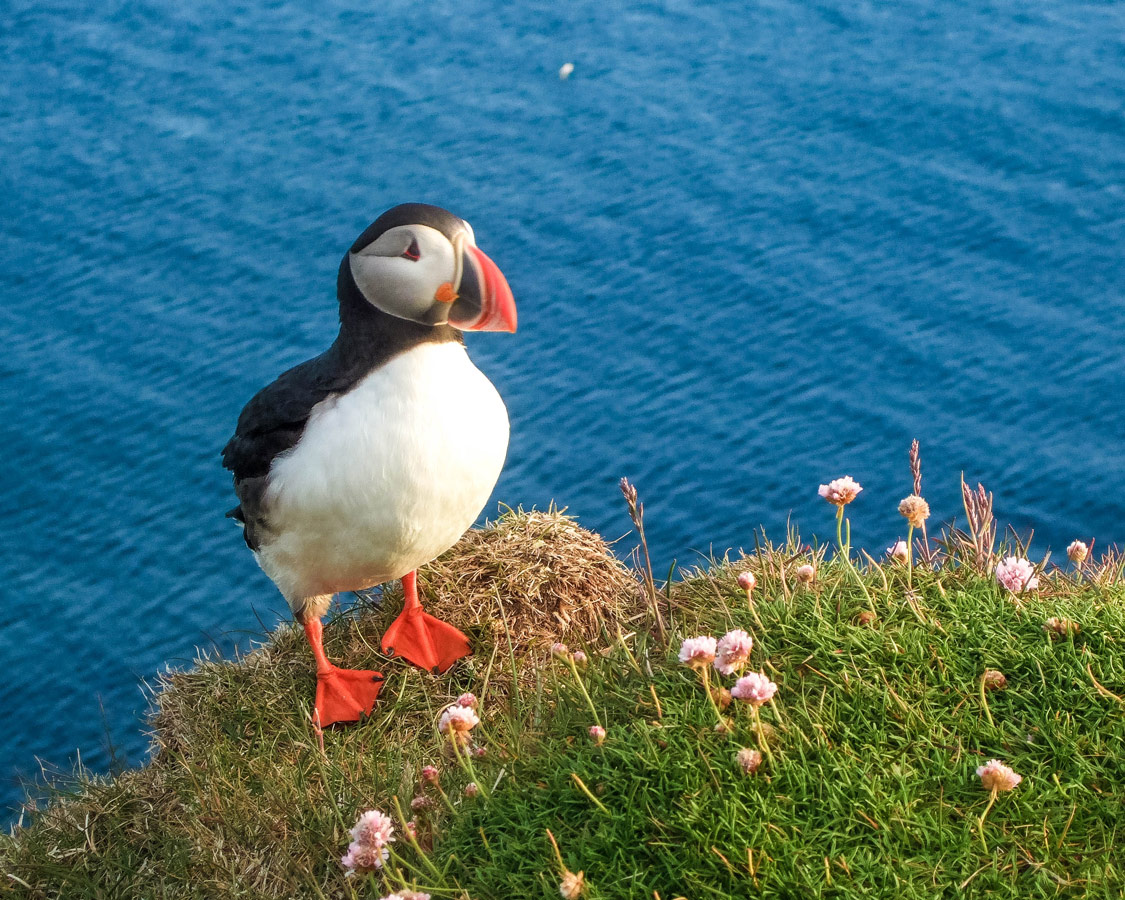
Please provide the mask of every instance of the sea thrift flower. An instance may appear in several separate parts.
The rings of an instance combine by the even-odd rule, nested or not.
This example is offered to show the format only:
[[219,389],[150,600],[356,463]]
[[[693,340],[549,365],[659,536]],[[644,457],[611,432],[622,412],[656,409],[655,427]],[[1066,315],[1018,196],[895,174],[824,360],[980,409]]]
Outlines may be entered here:
[[469,691],[459,696],[456,702],[459,706],[475,709],[478,705],[478,701],[475,695]]
[[606,736],[606,731],[603,727],[596,725],[590,727],[588,733],[591,738],[598,747],[604,744]]
[[721,711],[725,711],[730,705],[732,698],[730,690],[720,687],[712,690],[712,696],[716,704]]
[[761,673],[751,673],[738,679],[735,685],[731,690],[732,697],[758,707],[769,701],[777,691],[778,686]]
[[355,826],[350,831],[351,836],[355,842],[381,847],[395,840],[393,836],[394,829],[392,819],[378,810],[367,810],[360,815]]
[[479,793],[479,787],[476,782],[469,782],[464,789],[464,795],[468,798],[475,798]]
[[577,650],[572,654],[572,658],[577,667],[581,667],[585,666],[587,662],[587,656],[582,650]]
[[998,670],[992,669],[986,669],[983,675],[983,685],[986,690],[1000,690],[1006,688],[1007,684],[1007,679],[1005,675]]
[[421,773],[422,778],[428,782],[433,783],[437,783],[439,776],[439,771],[435,766],[431,765],[422,766]]
[[994,759],[976,769],[976,774],[980,777],[982,785],[986,790],[1003,792],[1013,790],[1022,780],[1022,776],[1018,775],[1011,768]]
[[1067,554],[1069,559],[1073,562],[1079,565],[1085,561],[1089,552],[1089,548],[1087,544],[1079,540],[1074,540],[1067,548]]
[[832,504],[841,507],[850,503],[862,491],[862,487],[850,476],[845,476],[819,486],[818,494]]
[[409,890],[398,891],[381,898],[381,900],[431,900],[431,895],[427,893]]
[[926,520],[930,515],[930,509],[928,504],[922,497],[912,494],[901,501],[898,507],[899,512],[913,528],[921,528]]
[[1044,630],[1051,634],[1061,636],[1076,635],[1080,630],[1080,626],[1075,622],[1066,618],[1052,617],[1047,619],[1043,626]]
[[796,577],[799,582],[804,583],[808,583],[814,580],[816,571],[814,566],[810,564],[802,564],[796,571]]
[[761,752],[757,750],[749,748],[742,748],[736,753],[736,762],[746,775],[753,774],[757,771],[761,764],[763,759]]
[[583,870],[576,873],[565,870],[559,886],[559,890],[561,897],[565,900],[578,900],[583,893],[585,884]]
[[684,664],[696,669],[702,669],[712,664],[716,655],[716,638],[708,636],[700,636],[683,640],[679,655],[679,661]]
[[483,758],[487,756],[488,752],[487,748],[482,746],[477,746],[473,751],[473,756],[477,758]]
[[373,872],[382,866],[389,857],[389,850],[385,847],[378,847],[353,841],[349,846],[347,853],[341,859],[342,865],[349,871],[345,874],[350,877],[358,873],[366,873]]
[[418,827],[416,818],[411,818],[405,825],[404,829],[412,841],[417,842],[418,838]]
[[1034,590],[1038,589],[1038,579],[1034,574],[1034,569],[1031,563],[1026,559],[1013,556],[1008,556],[996,566],[996,577],[999,583],[1013,594]]
[[908,548],[905,541],[900,540],[886,549],[886,556],[893,561],[905,563],[908,557]]
[[756,579],[752,572],[748,571],[743,571],[738,575],[737,580],[739,586],[749,594],[751,593],[756,585]]
[[469,707],[457,705],[452,705],[443,712],[439,721],[438,729],[440,733],[448,736],[452,739],[460,740],[463,745],[469,738],[469,731],[477,725],[480,720],[475,711]]
[[741,670],[748,660],[753,644],[751,636],[743,630],[736,629],[729,632],[720,639],[717,644],[714,666],[717,671],[725,676]]
[[569,656],[569,650],[566,644],[561,642],[555,642],[551,648],[551,654],[558,658],[565,658]]
[[389,857],[388,844],[395,840],[393,833],[393,824],[389,817],[377,810],[369,810],[362,813],[350,832],[353,839],[346,854],[341,858],[342,865],[348,869],[348,876],[354,876],[357,872],[364,873],[372,872],[381,867]]

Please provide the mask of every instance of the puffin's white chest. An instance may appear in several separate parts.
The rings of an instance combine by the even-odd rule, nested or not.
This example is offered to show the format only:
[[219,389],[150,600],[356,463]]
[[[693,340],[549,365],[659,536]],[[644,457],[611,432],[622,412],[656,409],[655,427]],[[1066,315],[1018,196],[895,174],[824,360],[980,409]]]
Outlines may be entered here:
[[425,344],[403,353],[367,376],[350,391],[315,406],[299,444],[273,462],[265,499],[272,538],[261,546],[258,561],[292,603],[310,597],[366,587],[399,577],[447,550],[469,528],[483,508],[500,474],[510,431],[505,407],[495,388],[473,364],[459,343]]

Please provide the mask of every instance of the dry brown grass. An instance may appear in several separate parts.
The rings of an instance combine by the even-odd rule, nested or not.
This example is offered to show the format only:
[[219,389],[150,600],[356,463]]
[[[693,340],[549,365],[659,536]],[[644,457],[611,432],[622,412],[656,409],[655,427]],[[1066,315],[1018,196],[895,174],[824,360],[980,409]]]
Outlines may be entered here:
[[[614,634],[633,625],[646,611],[637,580],[612,553],[605,539],[558,512],[521,512],[511,512],[484,528],[468,532],[455,547],[419,571],[420,592],[427,611],[473,635],[487,629],[502,637],[506,624],[516,655],[555,641],[594,641],[604,632]],[[396,585],[384,592],[389,615],[401,607],[401,589]]]

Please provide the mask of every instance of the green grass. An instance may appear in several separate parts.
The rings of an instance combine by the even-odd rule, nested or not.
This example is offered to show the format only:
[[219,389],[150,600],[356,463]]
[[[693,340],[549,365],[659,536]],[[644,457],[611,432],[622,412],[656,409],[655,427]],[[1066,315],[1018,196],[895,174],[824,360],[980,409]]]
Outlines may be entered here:
[[[159,750],[152,765],[111,780],[87,780],[0,844],[0,893],[31,897],[380,897],[404,883],[444,898],[558,898],[561,871],[547,833],[553,833],[567,869],[585,872],[587,898],[873,897],[1121,897],[1125,883],[1125,589],[1108,577],[1098,585],[1053,571],[1037,595],[1018,605],[990,579],[952,561],[935,573],[916,568],[908,599],[903,566],[867,566],[861,577],[879,616],[860,625],[868,601],[849,568],[818,553],[815,585],[797,586],[792,572],[810,559],[795,539],[684,576],[669,587],[670,646],[662,646],[626,614],[635,598],[615,598],[600,634],[562,635],[590,657],[581,681],[609,735],[600,748],[587,735],[595,716],[569,668],[538,645],[523,656],[486,610],[473,634],[477,653],[442,679],[378,659],[376,638],[394,611],[359,610],[329,627],[328,653],[353,665],[381,664],[389,679],[375,716],[361,726],[325,732],[323,753],[306,714],[315,681],[299,635],[288,628],[242,663],[213,662],[170,676],[154,726]],[[749,666],[776,681],[780,691],[762,711],[771,753],[755,775],[744,775],[733,759],[738,748],[759,746],[748,708],[729,707],[733,730],[722,732],[696,674],[675,660],[680,639],[697,634],[719,634],[744,627],[756,640]],[[420,815],[421,856],[401,836],[384,873],[347,879],[338,861],[358,812],[375,806],[391,814],[421,792],[434,804]],[[490,797],[464,798],[465,775],[434,728],[441,709],[465,689],[480,695],[482,723],[473,734],[487,755],[472,762]],[[996,757],[1025,777],[1014,791],[999,796],[980,830],[979,819],[990,799],[974,769]],[[423,763],[438,764],[452,811],[418,777]],[[1051,637],[1042,626],[1053,615],[1081,624],[1075,637]],[[987,667],[1004,672],[1009,686],[981,697],[980,678]],[[759,577],[753,607],[734,579],[743,567]],[[564,537],[547,529],[538,537],[565,559]],[[430,582],[430,594],[456,589]],[[440,571],[458,569],[455,554]]]

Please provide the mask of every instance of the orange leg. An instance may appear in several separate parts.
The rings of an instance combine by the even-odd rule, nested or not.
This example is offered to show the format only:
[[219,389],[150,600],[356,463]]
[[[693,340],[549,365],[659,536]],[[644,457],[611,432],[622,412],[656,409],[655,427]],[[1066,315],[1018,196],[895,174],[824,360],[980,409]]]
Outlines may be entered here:
[[405,603],[403,611],[387,630],[381,644],[385,653],[400,656],[423,669],[437,673],[446,671],[455,661],[471,652],[467,637],[454,627],[424,612],[418,598],[415,570],[402,577]]
[[304,623],[305,632],[317,664],[317,689],[314,713],[319,716],[319,724],[324,727],[334,723],[358,721],[363,715],[369,715],[382,686],[383,676],[376,671],[340,669],[334,666],[327,660],[322,643],[323,628],[320,618],[314,617]]

